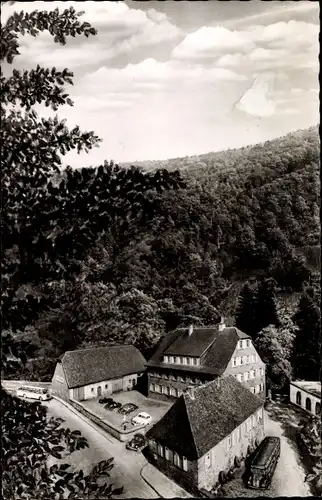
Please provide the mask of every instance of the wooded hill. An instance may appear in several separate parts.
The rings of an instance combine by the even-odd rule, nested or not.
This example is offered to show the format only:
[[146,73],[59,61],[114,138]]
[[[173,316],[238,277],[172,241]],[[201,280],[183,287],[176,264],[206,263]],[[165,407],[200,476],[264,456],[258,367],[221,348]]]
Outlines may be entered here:
[[[194,164],[179,172],[169,161],[169,169],[146,172],[138,168],[122,168],[108,164],[97,169],[84,169],[63,174],[66,180],[49,189],[55,200],[55,209],[40,225],[41,208],[37,209],[32,245],[25,239],[24,272],[11,272],[11,292],[5,300],[6,312],[5,327],[16,330],[15,337],[34,344],[33,354],[26,365],[24,376],[50,378],[57,358],[64,350],[111,341],[135,343],[147,356],[162,334],[180,325],[191,323],[208,325],[218,321],[220,314],[234,316],[240,292],[247,280],[254,289],[264,280],[273,278],[278,309],[287,311],[287,322],[294,312],[304,287],[318,282],[320,241],[319,206],[319,141],[317,127],[260,145],[197,157]],[[43,238],[55,238],[54,256],[45,250]],[[12,261],[16,246],[10,246],[4,255]],[[16,316],[15,311],[23,305],[24,314]]]

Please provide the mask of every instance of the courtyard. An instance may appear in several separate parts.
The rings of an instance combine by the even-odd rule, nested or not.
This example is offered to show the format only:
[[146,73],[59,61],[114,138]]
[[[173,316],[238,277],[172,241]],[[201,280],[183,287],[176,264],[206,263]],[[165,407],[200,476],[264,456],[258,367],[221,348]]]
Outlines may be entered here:
[[[172,403],[170,402],[156,400],[146,397],[134,389],[133,391],[119,392],[109,395],[114,401],[123,404],[132,403],[138,406],[138,409],[125,416],[121,414],[116,410],[109,410],[104,408],[104,404],[99,403],[98,398],[82,401],[80,403],[83,407],[93,413],[104,422],[112,424],[115,427],[120,429],[124,423],[130,428],[132,427],[131,420],[136,415],[141,412],[145,412],[152,416],[151,426],[160,420],[172,405]],[[137,426],[139,431],[142,432],[141,426]]]

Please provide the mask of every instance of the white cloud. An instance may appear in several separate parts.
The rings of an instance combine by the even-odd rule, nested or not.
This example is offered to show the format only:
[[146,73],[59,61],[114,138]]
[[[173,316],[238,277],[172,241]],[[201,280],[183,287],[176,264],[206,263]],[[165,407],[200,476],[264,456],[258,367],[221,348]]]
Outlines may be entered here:
[[256,117],[265,117],[273,115],[275,113],[276,105],[269,97],[270,83],[270,79],[258,77],[254,82],[250,88],[244,93],[240,100],[236,103],[235,107],[239,110]]
[[[98,34],[88,40],[80,37],[76,39],[70,38],[66,47],[54,43],[48,32],[41,33],[36,39],[28,35],[21,37],[21,55],[18,62],[23,66],[28,66],[38,64],[52,65],[60,67],[68,62],[68,67],[72,69],[92,62],[99,63],[104,60],[108,60],[122,54],[131,54],[134,50],[178,39],[181,35],[181,30],[171,23],[165,14],[159,13],[154,9],[145,11],[138,9],[132,9],[123,2],[99,2],[88,1],[84,2],[45,2],[24,2],[23,11],[30,12],[36,9],[49,11],[58,7],[61,12],[66,8],[73,6],[77,12],[82,10],[86,13],[81,17],[81,21],[89,22],[98,30]],[[15,11],[21,10],[21,5],[4,6],[4,20]]]
[[248,51],[254,46],[249,37],[242,32],[235,31],[231,31],[223,27],[217,26],[219,27],[203,27],[193,33],[188,34],[182,42],[173,50],[172,55],[174,59],[188,59],[192,60],[194,59],[213,58],[217,55],[226,52],[233,53],[243,51]]

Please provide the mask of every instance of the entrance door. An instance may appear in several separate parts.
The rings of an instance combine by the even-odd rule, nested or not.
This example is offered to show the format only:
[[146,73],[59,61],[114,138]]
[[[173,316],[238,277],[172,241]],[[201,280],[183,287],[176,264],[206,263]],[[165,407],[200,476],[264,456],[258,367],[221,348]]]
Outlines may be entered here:
[[100,397],[102,393],[102,391],[101,386],[98,386],[97,391],[97,396]]

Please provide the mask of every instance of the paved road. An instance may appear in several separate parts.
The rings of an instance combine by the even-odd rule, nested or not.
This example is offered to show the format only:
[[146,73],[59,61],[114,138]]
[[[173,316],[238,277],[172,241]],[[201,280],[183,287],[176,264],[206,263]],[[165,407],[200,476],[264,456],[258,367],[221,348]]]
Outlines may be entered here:
[[279,436],[281,440],[281,455],[272,482],[270,496],[294,496],[303,497],[312,496],[308,484],[304,482],[305,476],[306,474],[300,461],[299,454],[295,445],[284,435],[284,431],[281,422],[272,421],[266,413],[266,434],[269,435]]
[[111,472],[111,481],[114,483],[115,487],[124,486],[124,492],[118,498],[160,498],[155,492],[143,479],[140,474],[142,466],[147,463],[143,455],[126,450],[125,445],[103,431],[98,431],[85,421],[79,415],[74,413],[57,400],[54,399],[45,403],[48,408],[48,412],[49,416],[59,417],[64,419],[64,427],[68,427],[73,430],[77,429],[81,431],[83,436],[88,440],[89,448],[74,452],[68,459],[64,459],[64,462],[72,464],[78,469],[82,468],[86,474],[92,467],[95,464],[102,460],[105,460],[113,456],[115,465]]

